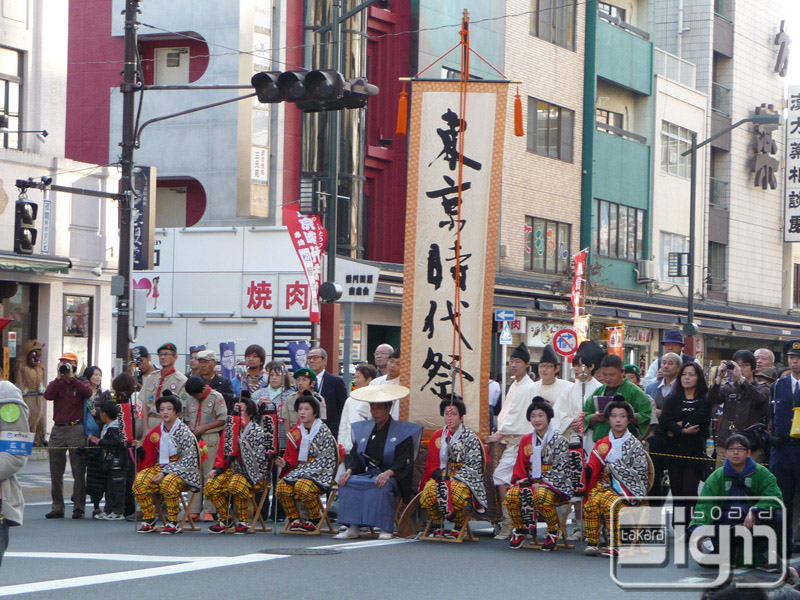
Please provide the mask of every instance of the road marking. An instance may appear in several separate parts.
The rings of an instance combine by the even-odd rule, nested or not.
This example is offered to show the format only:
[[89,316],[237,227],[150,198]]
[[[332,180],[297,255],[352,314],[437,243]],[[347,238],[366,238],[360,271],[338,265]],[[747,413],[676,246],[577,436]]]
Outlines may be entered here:
[[60,560],[68,560],[72,559],[81,560],[97,560],[150,563],[161,563],[159,562],[171,563],[194,562],[206,560],[219,560],[231,557],[219,556],[203,556],[193,557],[183,556],[120,554],[98,553],[41,552],[7,552],[4,557],[25,558],[42,558]]
[[173,575],[223,567],[269,561],[288,557],[288,555],[270,555],[257,553],[230,557],[218,557],[179,564],[120,572],[68,578],[0,587],[0,597],[11,596],[20,594],[80,587],[162,576]]
[[381,546],[400,544],[417,541],[415,540],[399,538],[395,538],[390,540],[365,540],[360,542],[332,544],[312,547],[311,549],[330,549],[349,550]]

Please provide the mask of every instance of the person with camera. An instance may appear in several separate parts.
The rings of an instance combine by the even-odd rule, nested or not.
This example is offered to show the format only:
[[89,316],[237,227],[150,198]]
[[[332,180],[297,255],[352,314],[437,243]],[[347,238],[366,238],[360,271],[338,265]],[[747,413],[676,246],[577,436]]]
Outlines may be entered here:
[[770,389],[768,385],[757,382],[754,377],[757,362],[753,353],[747,350],[740,350],[735,353],[732,361],[724,361],[719,365],[714,382],[708,392],[708,398],[711,405],[722,405],[722,412],[719,422],[715,441],[717,457],[717,468],[722,466],[726,457],[726,441],[733,433],[741,433],[751,440],[752,457],[755,462],[764,462],[766,448],[754,444],[757,438],[757,428],[765,429]]
[[[209,532],[216,534],[231,532],[235,534],[250,534],[249,517],[249,503],[253,494],[269,485],[269,460],[265,451],[265,441],[264,432],[256,421],[257,406],[251,398],[242,396],[234,405],[231,415],[228,415],[213,464],[204,487],[204,494],[215,506],[219,521],[208,528]],[[235,505],[237,516],[237,523],[230,518],[228,510],[231,499]]]
[[52,508],[46,515],[47,519],[63,518],[65,514],[65,507],[63,495],[63,477],[66,465],[67,451],[74,481],[72,519],[80,519],[84,518],[86,492],[85,475],[85,458],[82,450],[85,444],[83,419],[85,400],[92,396],[92,388],[88,382],[77,377],[78,357],[73,353],[65,351],[59,359],[58,376],[49,383],[44,393],[45,399],[53,402],[53,415],[54,423],[50,436],[49,465],[50,463]]

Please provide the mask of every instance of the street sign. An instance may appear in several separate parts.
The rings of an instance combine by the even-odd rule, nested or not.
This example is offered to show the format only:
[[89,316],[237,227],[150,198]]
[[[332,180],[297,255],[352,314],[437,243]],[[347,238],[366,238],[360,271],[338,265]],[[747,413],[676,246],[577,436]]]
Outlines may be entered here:
[[335,280],[342,287],[343,293],[339,302],[373,303],[379,277],[380,268],[375,266],[337,256]]
[[553,346],[555,351],[559,354],[566,357],[572,356],[576,351],[578,344],[578,338],[576,332],[571,329],[561,329],[553,336]]
[[512,345],[512,337],[508,322],[505,322],[503,328],[500,338],[500,345]]
[[495,312],[495,321],[502,322],[515,321],[515,310],[509,310],[497,309],[493,312]]

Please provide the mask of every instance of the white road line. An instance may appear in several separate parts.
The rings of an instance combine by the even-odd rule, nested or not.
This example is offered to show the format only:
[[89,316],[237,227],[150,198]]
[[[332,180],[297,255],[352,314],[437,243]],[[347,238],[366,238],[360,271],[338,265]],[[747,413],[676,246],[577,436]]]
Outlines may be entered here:
[[413,540],[400,538],[396,538],[389,540],[365,540],[360,542],[346,543],[342,543],[311,547],[311,549],[330,549],[349,550],[366,548],[407,543],[417,541]]
[[40,558],[60,560],[68,560],[72,559],[83,560],[119,561],[128,562],[157,563],[173,563],[194,562],[208,560],[219,560],[231,557],[219,556],[198,556],[198,557],[159,555],[116,554],[104,553],[80,553],[58,552],[6,552],[4,557],[17,558]]
[[180,564],[112,573],[84,576],[0,587],[0,597],[12,596],[20,594],[80,587],[162,576],[173,575],[223,567],[269,561],[288,557],[288,555],[247,554],[239,556],[207,559]]

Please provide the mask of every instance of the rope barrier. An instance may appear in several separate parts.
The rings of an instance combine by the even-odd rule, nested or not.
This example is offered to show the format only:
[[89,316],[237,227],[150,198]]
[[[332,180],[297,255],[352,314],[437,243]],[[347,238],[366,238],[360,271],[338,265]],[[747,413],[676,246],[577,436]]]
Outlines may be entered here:
[[[717,461],[717,459],[705,456],[690,456],[673,454],[654,452],[647,452],[651,456],[661,456],[673,458],[678,458],[696,460],[703,460],[715,462]],[[768,466],[768,463],[756,463],[764,466]]]

